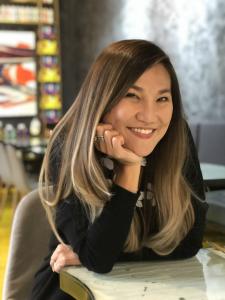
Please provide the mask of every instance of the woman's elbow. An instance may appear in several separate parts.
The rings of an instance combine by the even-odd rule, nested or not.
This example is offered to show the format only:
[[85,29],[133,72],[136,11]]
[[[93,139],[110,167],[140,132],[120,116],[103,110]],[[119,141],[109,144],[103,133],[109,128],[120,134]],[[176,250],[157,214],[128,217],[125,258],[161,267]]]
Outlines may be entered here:
[[195,256],[202,247],[203,246],[194,246],[196,247],[192,247],[188,249],[186,250],[188,251],[185,251],[183,258],[191,258]]
[[85,257],[80,257],[81,262],[84,267],[85,267],[90,271],[92,271],[96,273],[103,274],[109,273],[112,269],[114,265],[114,263],[109,261],[105,261],[102,259],[97,258],[93,258],[93,256],[87,256]]
[[113,265],[98,265],[94,264],[96,265],[87,266],[87,269],[96,273],[101,274],[105,274],[111,272],[111,271],[113,267]]

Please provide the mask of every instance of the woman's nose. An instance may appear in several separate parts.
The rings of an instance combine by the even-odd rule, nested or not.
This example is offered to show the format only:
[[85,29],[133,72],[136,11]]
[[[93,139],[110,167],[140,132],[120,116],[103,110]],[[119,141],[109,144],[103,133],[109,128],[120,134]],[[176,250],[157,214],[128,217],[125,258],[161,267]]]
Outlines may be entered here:
[[136,116],[138,120],[147,123],[151,123],[157,121],[158,118],[157,109],[156,103],[142,103],[139,108],[138,112],[137,112]]

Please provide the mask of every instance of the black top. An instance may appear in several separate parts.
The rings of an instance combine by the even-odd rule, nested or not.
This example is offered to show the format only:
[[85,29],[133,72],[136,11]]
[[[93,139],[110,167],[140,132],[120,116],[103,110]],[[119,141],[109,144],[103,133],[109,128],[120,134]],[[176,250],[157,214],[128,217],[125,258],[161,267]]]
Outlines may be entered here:
[[[103,273],[109,272],[117,261],[137,261],[158,260],[179,259],[188,258],[194,256],[202,246],[202,242],[207,208],[207,204],[192,197],[192,202],[195,215],[195,221],[193,227],[186,236],[174,250],[169,255],[163,256],[158,255],[151,249],[144,247],[139,251],[134,253],[124,253],[123,248],[130,226],[133,215],[135,209],[142,209],[135,206],[140,193],[133,193],[126,190],[115,184],[112,185],[112,198],[104,207],[102,212],[92,225],[88,220],[85,210],[76,196],[71,195],[57,206],[56,222],[58,230],[65,243],[71,245],[74,250],[78,255],[82,265],[94,272]],[[50,248],[49,253],[35,277],[31,300],[59,300],[74,299],[66,294],[59,289],[59,274],[53,273],[49,264],[52,253],[58,245],[56,238],[52,235],[50,242]],[[192,137],[190,136],[191,157],[188,163],[186,176],[197,195],[204,199],[204,193],[202,176]]]

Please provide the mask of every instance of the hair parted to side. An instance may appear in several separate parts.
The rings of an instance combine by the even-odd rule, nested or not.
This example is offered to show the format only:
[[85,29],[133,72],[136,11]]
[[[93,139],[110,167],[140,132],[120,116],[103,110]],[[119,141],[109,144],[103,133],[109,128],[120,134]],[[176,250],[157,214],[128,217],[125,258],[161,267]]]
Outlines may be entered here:
[[[94,148],[94,138],[97,126],[104,115],[124,97],[128,89],[141,75],[146,70],[156,64],[160,63],[164,65],[171,77],[173,109],[173,114],[171,122],[166,134],[149,156],[150,166],[153,170],[153,185],[156,204],[159,233],[149,235],[149,228],[151,221],[149,217],[149,201],[145,200],[142,214],[142,218],[135,212],[124,250],[128,252],[139,250],[143,245],[151,248],[158,254],[165,255],[171,252],[188,232],[194,221],[194,215],[191,200],[192,192],[182,173],[187,155],[187,136],[178,82],[175,72],[168,56],[157,46],[149,41],[141,40],[123,40],[114,43],[105,48],[92,65],[72,106],[55,128],[48,146],[41,170],[39,185],[40,195],[52,228],[60,242],[63,242],[56,229],[54,219],[54,209],[59,201],[63,201],[69,194],[73,193],[80,199],[86,210],[91,222],[98,216],[107,201],[111,201],[110,183],[104,175],[103,168],[100,162],[100,153]],[[61,153],[59,166],[57,170],[57,178],[52,181],[50,167],[56,151]],[[54,193],[49,192],[49,187],[53,184]]]

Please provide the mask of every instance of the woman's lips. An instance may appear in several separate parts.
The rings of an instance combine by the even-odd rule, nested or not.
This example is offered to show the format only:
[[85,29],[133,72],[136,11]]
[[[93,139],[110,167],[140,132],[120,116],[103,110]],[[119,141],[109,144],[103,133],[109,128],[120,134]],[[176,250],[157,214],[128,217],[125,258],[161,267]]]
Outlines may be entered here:
[[138,128],[134,128],[128,127],[128,128],[135,136],[140,138],[143,139],[147,139],[151,138],[154,133],[156,129],[150,129]]

